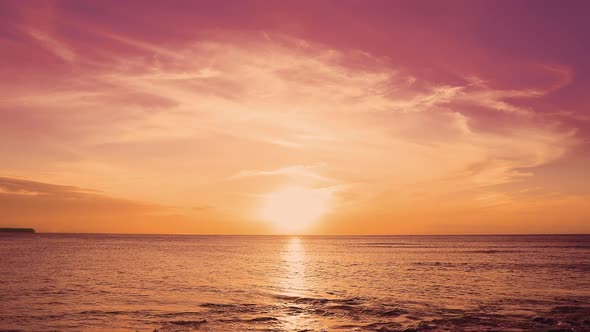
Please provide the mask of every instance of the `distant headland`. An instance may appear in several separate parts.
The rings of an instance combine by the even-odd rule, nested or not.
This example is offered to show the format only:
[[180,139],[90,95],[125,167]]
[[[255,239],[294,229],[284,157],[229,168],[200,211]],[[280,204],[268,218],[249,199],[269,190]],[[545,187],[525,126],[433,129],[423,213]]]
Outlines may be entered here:
[[36,233],[36,231],[32,228],[0,228],[0,233]]

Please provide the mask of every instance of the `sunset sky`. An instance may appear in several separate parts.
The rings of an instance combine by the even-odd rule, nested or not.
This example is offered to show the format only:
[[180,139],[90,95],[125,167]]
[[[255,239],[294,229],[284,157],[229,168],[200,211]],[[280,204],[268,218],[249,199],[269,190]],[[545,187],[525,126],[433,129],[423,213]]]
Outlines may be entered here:
[[0,227],[32,227],[42,232],[245,234],[307,233],[312,234],[473,234],[496,233],[590,233],[590,1],[102,1],[0,1]]

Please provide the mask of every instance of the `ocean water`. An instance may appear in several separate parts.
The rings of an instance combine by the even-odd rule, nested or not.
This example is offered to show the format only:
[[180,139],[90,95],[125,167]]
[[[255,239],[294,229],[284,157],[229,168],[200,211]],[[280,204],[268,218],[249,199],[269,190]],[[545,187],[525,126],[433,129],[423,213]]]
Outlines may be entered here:
[[0,234],[0,331],[360,331],[590,331],[590,236],[370,236],[354,237],[217,236],[76,235],[55,234]]

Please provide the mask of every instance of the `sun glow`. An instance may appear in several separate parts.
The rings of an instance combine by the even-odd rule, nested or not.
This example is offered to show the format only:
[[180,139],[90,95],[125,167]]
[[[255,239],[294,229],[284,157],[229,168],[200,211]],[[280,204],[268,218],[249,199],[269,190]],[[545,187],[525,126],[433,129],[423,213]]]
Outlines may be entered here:
[[261,218],[272,222],[278,231],[290,234],[299,233],[303,232],[313,225],[324,214],[330,209],[332,191],[328,189],[317,189],[302,187],[287,187],[271,193],[264,196],[261,212]]

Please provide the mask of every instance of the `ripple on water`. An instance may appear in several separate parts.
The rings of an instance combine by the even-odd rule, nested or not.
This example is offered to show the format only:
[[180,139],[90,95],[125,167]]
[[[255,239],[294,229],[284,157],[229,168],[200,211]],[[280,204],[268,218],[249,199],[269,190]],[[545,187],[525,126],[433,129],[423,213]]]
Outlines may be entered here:
[[[504,311],[502,306],[468,309],[436,307],[414,303],[379,303],[369,299],[351,298],[320,298],[281,296],[274,296],[280,301],[274,305],[262,306],[251,304],[222,304],[206,303],[201,306],[210,310],[197,313],[201,318],[190,320],[171,320],[163,323],[157,330],[163,332],[171,332],[191,330],[200,331],[230,331],[234,330],[263,331],[292,331],[288,327],[293,317],[304,319],[309,324],[299,331],[318,331],[331,330],[354,331],[519,331],[568,331],[577,332],[590,331],[590,306],[585,305],[575,306],[557,306],[533,315],[516,311],[512,313]],[[314,324],[318,329],[310,328]]]

